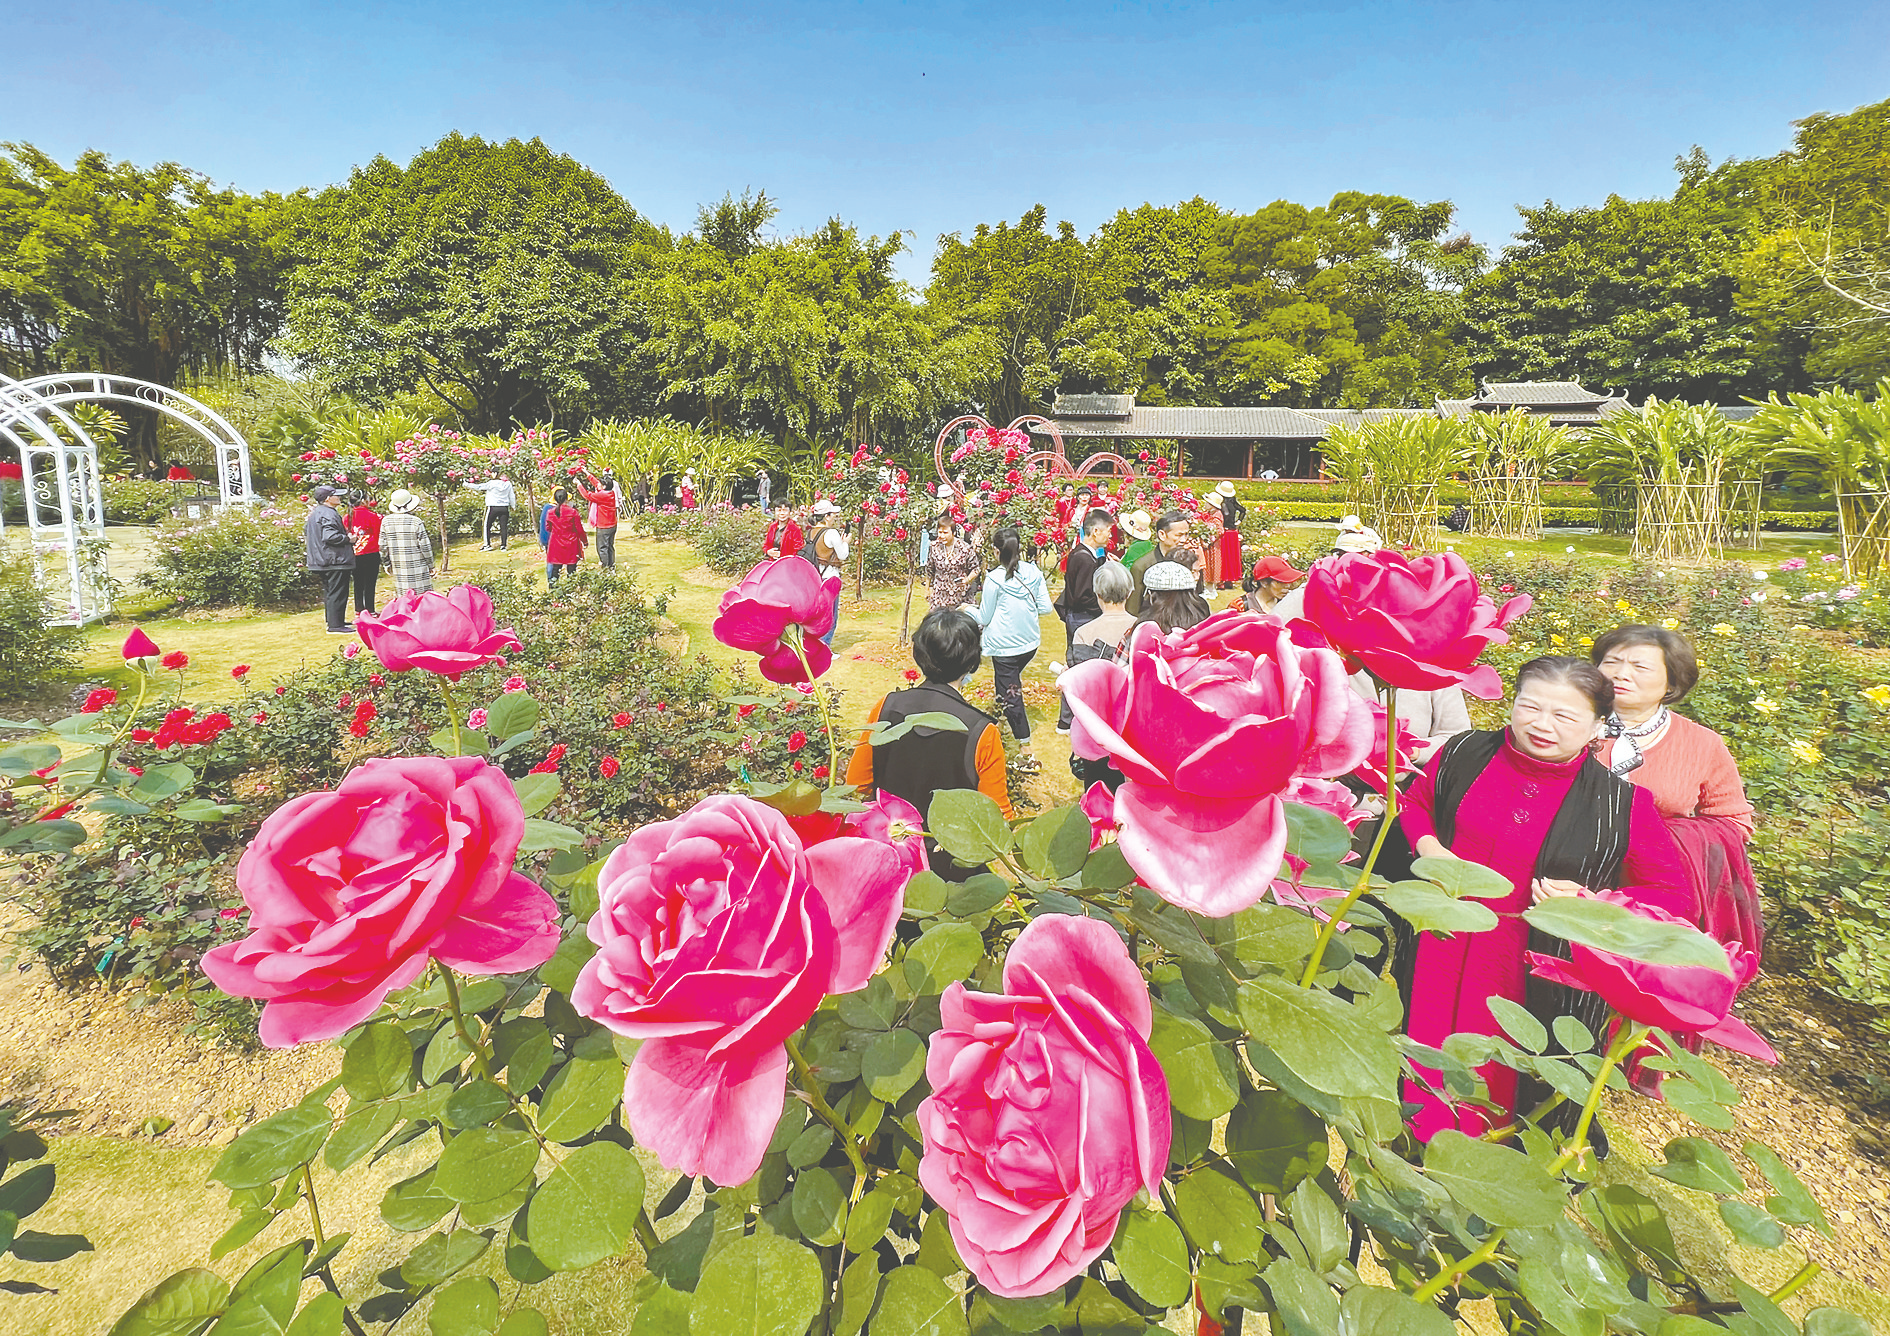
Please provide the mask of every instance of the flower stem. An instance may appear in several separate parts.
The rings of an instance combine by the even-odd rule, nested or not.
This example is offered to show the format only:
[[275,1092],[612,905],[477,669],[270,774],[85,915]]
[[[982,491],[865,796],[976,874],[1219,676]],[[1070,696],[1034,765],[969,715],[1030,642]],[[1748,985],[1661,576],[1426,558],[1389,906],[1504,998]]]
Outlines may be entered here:
[[1803,1267],[1768,1296],[1771,1302],[1779,1304],[1792,1297],[1822,1273],[1823,1268],[1818,1262],[1808,1259]]
[[1372,872],[1398,813],[1396,687],[1389,687],[1387,704],[1386,789],[1386,806],[1374,842],[1356,883],[1327,921],[1322,925],[1300,983],[1302,987],[1311,988],[1321,968],[1326,950],[1339,925],[1369,887]]
[[1494,1258],[1506,1234],[1505,1230],[1500,1229],[1493,1232],[1478,1248],[1456,1263],[1446,1268],[1412,1294],[1418,1302],[1431,1302],[1463,1276]]
[[445,987],[449,1009],[456,1031],[471,1053],[478,1073],[485,1080],[498,1084],[494,1077],[485,1051],[471,1033],[463,1014],[457,982],[451,970],[442,963],[434,960],[435,967]]
[[315,1189],[309,1163],[304,1163],[302,1167],[303,1185],[310,1215],[316,1248],[319,1253],[325,1246],[326,1240],[321,1221]]
[[864,1193],[868,1170],[861,1156],[851,1128],[824,1098],[794,1039],[791,1035],[784,1043],[797,1077],[800,1092],[814,1113],[834,1130],[856,1176],[850,1203],[856,1205]]
[[452,754],[456,759],[463,755],[462,742],[457,705],[449,685],[445,677],[439,677],[438,680],[446,705],[452,737]]
[[828,787],[838,787],[841,781],[834,727],[824,692],[819,685],[804,650],[802,634],[797,625],[789,628],[791,634],[787,637],[805,673],[809,684],[813,689],[813,696],[821,714],[827,740],[829,755]]

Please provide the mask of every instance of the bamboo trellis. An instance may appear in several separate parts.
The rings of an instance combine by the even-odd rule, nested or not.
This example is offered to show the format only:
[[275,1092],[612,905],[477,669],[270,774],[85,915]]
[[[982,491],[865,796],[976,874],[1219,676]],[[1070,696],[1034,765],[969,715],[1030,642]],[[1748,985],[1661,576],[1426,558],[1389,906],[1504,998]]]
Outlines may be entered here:
[[1890,490],[1836,493],[1841,551],[1847,577],[1854,581],[1872,578],[1890,568]]
[[1715,466],[1700,470],[1713,476],[1703,480],[1642,479],[1638,485],[1636,519],[1632,555],[1664,562],[1695,562],[1717,559],[1723,555],[1722,491]]
[[1543,524],[1540,479],[1532,469],[1499,473],[1483,473],[1470,477],[1470,532],[1478,535],[1533,540],[1539,537]]

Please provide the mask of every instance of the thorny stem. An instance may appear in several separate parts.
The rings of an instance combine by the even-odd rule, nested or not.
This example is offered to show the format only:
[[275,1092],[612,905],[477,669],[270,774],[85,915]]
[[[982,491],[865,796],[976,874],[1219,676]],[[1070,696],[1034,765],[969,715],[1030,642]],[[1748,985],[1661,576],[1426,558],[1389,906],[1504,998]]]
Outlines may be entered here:
[[855,1179],[849,1207],[856,1206],[864,1193],[868,1170],[861,1156],[851,1127],[828,1103],[820,1092],[816,1081],[792,1036],[783,1041],[799,1082],[801,1095],[815,1114],[833,1129],[855,1173]]
[[1396,687],[1389,687],[1386,708],[1387,737],[1385,774],[1386,780],[1386,806],[1373,845],[1355,885],[1321,927],[1300,982],[1301,987],[1311,988],[1321,968],[1326,950],[1339,925],[1368,888],[1374,867],[1398,813]]
[[436,959],[434,965],[444,984],[448,1000],[448,1006],[456,1031],[471,1053],[476,1069],[481,1077],[496,1086],[507,1099],[513,1112],[540,1146],[542,1152],[551,1156],[555,1165],[559,1160],[551,1145],[539,1129],[536,1120],[528,1115],[517,1094],[512,1091],[508,1083],[499,1079],[492,1070],[485,1049],[479,1039],[471,1033],[462,1009],[457,982],[451,970]]
[[818,682],[805,653],[802,630],[797,624],[789,628],[786,638],[806,674],[808,684],[813,688],[812,695],[821,714],[829,751],[829,764],[828,787],[839,787],[841,778],[834,727],[824,692]]
[[311,1219],[313,1232],[317,1251],[321,1251],[326,1246],[326,1239],[322,1226],[315,1189],[309,1164],[304,1163],[302,1167],[303,1186]]
[[1771,1302],[1779,1304],[1790,1298],[1821,1274],[1823,1269],[1820,1263],[1808,1259],[1803,1267],[1768,1296]]
[[[1581,1157],[1586,1148],[1587,1134],[1612,1071],[1629,1055],[1641,1047],[1652,1027],[1629,1027],[1625,1023],[1603,1058],[1569,1143],[1548,1167],[1550,1175],[1557,1175]],[[1469,1255],[1446,1268],[1412,1294],[1420,1302],[1432,1301],[1466,1274],[1494,1258],[1507,1234],[1507,1229],[1496,1229]],[[1796,1276],[1783,1287],[1787,1294],[1812,1277],[1805,1276],[1801,1282]]]

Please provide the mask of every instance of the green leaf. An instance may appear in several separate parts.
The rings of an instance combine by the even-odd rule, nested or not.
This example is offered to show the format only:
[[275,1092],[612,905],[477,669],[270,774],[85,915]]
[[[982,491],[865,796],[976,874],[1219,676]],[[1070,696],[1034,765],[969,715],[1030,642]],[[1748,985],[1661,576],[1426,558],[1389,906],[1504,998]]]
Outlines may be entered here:
[[577,931],[564,938],[552,958],[539,968],[539,977],[548,985],[568,997],[583,968],[597,952],[598,947],[588,939],[581,926]]
[[196,775],[190,767],[181,763],[171,763],[165,765],[149,767],[129,792],[132,797],[145,802],[155,802],[186,790],[196,782]]
[[1860,1316],[1843,1309],[1825,1306],[1812,1309],[1806,1313],[1804,1321],[1804,1336],[1872,1336],[1872,1327]]
[[524,823],[524,833],[519,850],[525,853],[578,848],[583,844],[583,833],[568,826],[535,818],[528,818]]
[[1451,1128],[1436,1133],[1426,1150],[1424,1167],[1431,1180],[1448,1191],[1452,1198],[1493,1226],[1504,1227],[1548,1226],[1560,1219],[1568,1201],[1568,1189],[1537,1163],[1507,1146],[1470,1137]]
[[1651,1167],[1651,1172],[1684,1187],[1713,1194],[1732,1195],[1742,1193],[1747,1187],[1727,1153],[1713,1143],[1697,1138],[1672,1139],[1664,1149],[1666,1163]]
[[485,1126],[496,1121],[510,1109],[511,1105],[503,1089],[493,1082],[482,1079],[476,1079],[454,1090],[447,1100],[443,1112],[444,1123],[455,1129],[462,1130]]
[[934,794],[927,818],[928,830],[938,844],[962,863],[974,865],[989,862],[1012,848],[1012,834],[998,806],[991,798],[974,789],[947,789]]
[[1124,1280],[1147,1302],[1157,1307],[1170,1308],[1184,1303],[1190,1292],[1192,1278],[1187,1247],[1180,1229],[1165,1212],[1131,1209],[1125,1213],[1113,1244],[1114,1258]]
[[218,804],[209,799],[199,797],[187,800],[171,808],[171,815],[183,820],[199,823],[219,823],[226,817],[242,810],[239,804]]
[[311,1106],[303,1104],[281,1112],[249,1128],[225,1149],[210,1173],[210,1178],[232,1189],[256,1187],[275,1182],[314,1158],[321,1150],[333,1123],[328,1110],[319,1104]]
[[1087,890],[1117,890],[1135,881],[1136,875],[1118,844],[1106,843],[1091,853],[1081,869],[1080,888]]
[[307,1241],[297,1241],[269,1253],[252,1265],[233,1289],[225,1312],[211,1329],[210,1336],[281,1336],[293,1318],[303,1280],[302,1269],[308,1246]]
[[1306,862],[1315,864],[1339,862],[1352,848],[1352,833],[1343,821],[1332,813],[1295,802],[1283,803],[1287,828],[1287,852]]
[[873,1096],[888,1103],[895,1103],[923,1077],[926,1063],[925,1042],[910,1030],[898,1028],[876,1036],[865,1049],[861,1061],[861,1078]]
[[1774,1194],[1765,1198],[1764,1207],[1785,1224],[1796,1226],[1812,1226],[1829,1237],[1832,1231],[1822,1207],[1777,1153],[1763,1143],[1747,1141],[1741,1151],[1758,1167]]
[[1766,1295],[1750,1286],[1735,1275],[1731,1278],[1734,1297],[1743,1309],[1743,1314],[1728,1315],[1727,1326],[1742,1336],[1798,1336],[1797,1326]]
[[1248,1186],[1257,1192],[1280,1194],[1291,1192],[1301,1181],[1325,1168],[1329,1152],[1326,1124],[1317,1114],[1280,1091],[1264,1091],[1246,1096],[1234,1110],[1226,1130],[1227,1156]]
[[487,706],[485,732],[502,740],[508,739],[514,735],[536,727],[541,716],[541,703],[526,692],[505,692]]
[[191,1268],[171,1275],[143,1294],[112,1327],[110,1336],[192,1336],[204,1322],[222,1311],[230,1293],[230,1286],[214,1273],[198,1268]]
[[436,1295],[428,1317],[428,1330],[431,1336],[491,1336],[498,1326],[500,1297],[497,1286],[487,1277],[465,1277],[447,1286]]
[[1780,1247],[1787,1238],[1783,1226],[1766,1211],[1747,1202],[1735,1199],[1719,1201],[1719,1214],[1738,1242],[1747,1247],[1769,1249]]
[[1492,994],[1487,1001],[1488,1008],[1505,1033],[1521,1047],[1535,1054],[1543,1053],[1548,1049],[1549,1035],[1543,1024],[1520,1003]]
[[817,1164],[832,1146],[834,1139],[833,1129],[824,1123],[814,1122],[796,1135],[785,1150],[787,1160],[793,1167],[802,1168]]
[[1148,1044],[1166,1075],[1171,1105],[1190,1118],[1211,1121],[1232,1110],[1238,1101],[1237,1072],[1231,1051],[1200,1022],[1157,1005],[1153,1010],[1153,1026]]
[[563,1143],[574,1141],[594,1131],[606,1121],[623,1097],[625,1082],[625,1067],[613,1056],[602,1058],[576,1058],[566,1063],[550,1083],[540,1110],[539,1124],[541,1132],[551,1141]]
[[57,1170],[53,1163],[42,1163],[34,1166],[0,1184],[0,1210],[21,1218],[31,1215],[46,1205],[55,1190]]
[[92,798],[87,805],[88,810],[101,813],[116,815],[141,815],[149,813],[153,809],[145,804],[112,794],[107,794]]
[[403,1232],[418,1232],[429,1228],[457,1205],[453,1199],[433,1189],[436,1168],[430,1167],[420,1174],[392,1185],[384,1193],[380,1210],[381,1217],[390,1228]]
[[528,1210],[528,1235],[531,1251],[553,1271],[574,1271],[625,1252],[644,1199],[645,1177],[633,1153],[614,1143],[600,1140],[570,1151],[537,1189]]
[[404,1093],[412,1089],[413,1046],[405,1030],[390,1022],[376,1022],[367,1026],[348,1046],[343,1057],[341,1071],[343,1085],[357,1102],[365,1103]]
[[1304,961],[1309,954],[1318,933],[1318,927],[1307,914],[1278,905],[1262,903],[1213,924],[1216,940],[1231,948],[1238,960],[1251,965],[1289,965]]
[[848,1252],[863,1253],[872,1249],[885,1235],[896,1206],[895,1194],[877,1187],[854,1206],[848,1217],[845,1232],[845,1244]]
[[[1069,1329],[1065,1326],[1066,1306],[1063,1290],[1059,1288],[1046,1294],[1009,1300],[986,1291],[979,1292],[973,1311],[973,1322],[978,1320],[978,1307],[985,1308],[1005,1330],[1022,1333],[1039,1333],[1045,1326],[1061,1331]],[[990,1327],[980,1327],[980,1331],[988,1336]]]
[[1573,1016],[1564,1014],[1554,1018],[1552,1027],[1556,1040],[1565,1052],[1572,1054],[1584,1054],[1593,1050],[1595,1043],[1594,1036],[1587,1026]]
[[1088,856],[1091,831],[1089,819],[1076,804],[1051,809],[1021,829],[1018,846],[1026,867],[1033,875],[1048,880],[1056,880],[1079,871]]
[[983,938],[977,927],[965,922],[945,922],[930,927],[906,952],[907,979],[922,993],[942,993],[948,985],[966,979],[984,956]]
[[1243,983],[1239,990],[1239,1012],[1244,1023],[1298,1078],[1316,1090],[1340,1097],[1365,1096],[1390,1097],[1396,1092],[1401,1062],[1396,1048],[1386,1033],[1362,1021],[1351,1007],[1322,991],[1297,987],[1281,978],[1268,976]]
[[1198,1250],[1225,1261],[1256,1261],[1261,1255],[1265,1226],[1259,1207],[1243,1185],[1213,1169],[1202,1169],[1183,1179],[1175,1189],[1176,1208],[1180,1223]]
[[1707,968],[1728,976],[1732,974],[1725,948],[1712,938],[1684,923],[1651,919],[1613,902],[1586,897],[1566,896],[1544,900],[1523,913],[1524,919],[1534,928],[1590,948],[1649,963]]
[[944,911],[952,886],[928,868],[916,873],[908,883],[904,895],[904,915],[910,917],[928,917]]
[[911,1259],[942,1278],[949,1278],[965,1268],[950,1234],[948,1217],[943,1210],[933,1210],[928,1213],[921,1231],[919,1249]]
[[438,1285],[455,1275],[483,1254],[490,1245],[491,1236],[457,1228],[450,1233],[436,1232],[430,1235],[410,1253],[399,1269],[400,1278],[410,1287],[420,1288]]
[[1480,899],[1499,898],[1512,894],[1514,889],[1508,878],[1486,866],[1453,857],[1416,858],[1411,865],[1415,876],[1439,886],[1454,897],[1468,897]]
[[889,1272],[883,1285],[878,1307],[870,1325],[870,1336],[970,1336],[963,1299],[933,1273],[921,1267],[901,1266]]
[[1340,1310],[1343,1329],[1361,1336],[1455,1336],[1457,1325],[1439,1309],[1400,1292],[1361,1283],[1347,1291],[1341,1301]]
[[640,1288],[640,1299],[630,1331],[630,1336],[688,1336],[692,1294],[679,1291],[660,1281],[651,1285],[646,1281]]
[[451,726],[443,727],[429,736],[428,741],[439,754],[446,756],[484,756],[490,751],[487,737],[481,732],[459,725],[456,730]]
[[242,1213],[237,1220],[213,1245],[210,1254],[210,1261],[218,1260],[251,1240],[278,1217],[278,1213],[271,1209],[253,1208]]
[[867,1031],[884,1031],[890,1029],[899,1006],[889,982],[883,974],[874,976],[865,987],[837,998],[836,1009],[841,1019],[852,1029]]
[[287,1329],[286,1336],[339,1336],[343,1328],[345,1305],[339,1296],[325,1289],[312,1298],[301,1310]]
[[1486,906],[1473,900],[1460,900],[1428,882],[1409,881],[1398,883],[1375,892],[1377,899],[1422,931],[1473,933],[1487,931],[1499,922],[1497,915]]
[[1282,1256],[1269,1264],[1261,1275],[1273,1299],[1288,1336],[1338,1336],[1340,1312],[1339,1300],[1330,1285],[1294,1260]]
[[550,772],[538,772],[515,778],[512,783],[526,817],[535,816],[553,802],[562,792],[562,782],[558,774]]
[[816,1166],[801,1171],[794,1185],[791,1202],[794,1223],[808,1241],[821,1246],[828,1246],[841,1241],[847,1206],[846,1197],[832,1171]]
[[947,901],[946,912],[955,917],[968,918],[987,912],[1003,901],[1012,889],[1010,884],[994,874],[984,873],[975,876],[952,889]]
[[446,1024],[436,1031],[422,1056],[421,1071],[422,1082],[429,1086],[435,1085],[449,1072],[461,1066],[470,1055],[470,1049],[453,1024]]
[[869,1249],[863,1252],[845,1267],[840,1283],[836,1311],[831,1322],[831,1336],[856,1336],[861,1331],[876,1300],[880,1282],[879,1259],[877,1252]]
[[1290,1208],[1293,1231],[1305,1248],[1313,1270],[1322,1275],[1328,1273],[1346,1257],[1350,1242],[1350,1235],[1339,1207],[1314,1179],[1306,1178],[1292,1194]]
[[740,1333],[744,1336],[800,1336],[823,1307],[827,1286],[819,1260],[805,1248],[778,1235],[756,1234],[737,1238],[705,1263],[691,1308],[690,1331],[705,1334]]
[[461,1132],[445,1147],[438,1164],[434,1189],[460,1202],[483,1202],[500,1196],[532,1177],[539,1158],[539,1146],[528,1133],[507,1128],[481,1127]]

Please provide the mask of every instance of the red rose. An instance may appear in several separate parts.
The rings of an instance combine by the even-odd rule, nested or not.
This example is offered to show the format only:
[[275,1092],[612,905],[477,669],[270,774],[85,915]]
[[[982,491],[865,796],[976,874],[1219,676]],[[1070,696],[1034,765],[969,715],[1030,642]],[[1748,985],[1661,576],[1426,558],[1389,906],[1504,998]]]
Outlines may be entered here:
[[750,716],[757,707],[753,704],[745,704],[737,707],[737,711],[738,717],[744,719]]
[[599,763],[600,774],[607,779],[615,777],[621,769],[619,759],[613,755],[606,755]]
[[919,680],[920,674],[916,669],[907,669],[904,673],[904,679],[909,682],[915,682]]
[[90,692],[78,712],[82,714],[97,713],[116,703],[118,696],[117,690],[110,688],[99,688]]
[[181,671],[189,662],[188,655],[182,651],[174,651],[164,655],[161,661],[162,667],[168,670]]
[[482,758],[401,757],[368,761],[343,779],[338,789],[294,798],[265,820],[238,865],[237,884],[251,913],[249,937],[213,949],[203,957],[203,971],[226,994],[266,1000],[259,1035],[272,1048],[337,1037],[373,1014],[387,994],[415,981],[433,959],[465,974],[488,975],[524,972],[546,961],[558,947],[558,906],[552,898],[512,868],[524,831],[524,815],[509,778]]
[[789,753],[797,752],[806,746],[808,740],[805,732],[796,730],[790,734],[787,743],[787,749]]
[[1503,628],[1533,605],[1529,595],[1515,595],[1499,610],[1480,590],[1477,578],[1455,552],[1411,558],[1383,549],[1375,553],[1348,553],[1315,564],[1307,580],[1302,618],[1293,621],[1294,638],[1303,645],[1329,646],[1391,686],[1424,691],[1457,686],[1485,700],[1499,699],[1503,688],[1495,668],[1475,662],[1488,646],[1509,641]]
[[147,743],[152,741],[155,735],[153,731],[145,728],[133,728],[129,735],[131,740],[138,743]]
[[611,721],[613,728],[620,729],[628,727],[634,722],[634,716],[626,712],[619,712],[612,716]]
[[239,664],[231,669],[231,674],[232,678],[239,680],[248,674],[250,670],[250,666],[246,664]]

